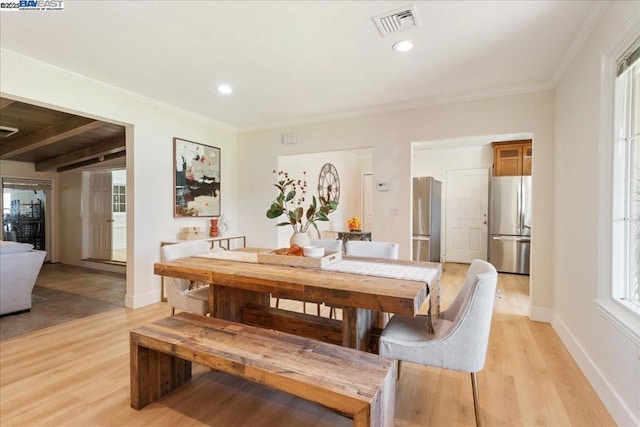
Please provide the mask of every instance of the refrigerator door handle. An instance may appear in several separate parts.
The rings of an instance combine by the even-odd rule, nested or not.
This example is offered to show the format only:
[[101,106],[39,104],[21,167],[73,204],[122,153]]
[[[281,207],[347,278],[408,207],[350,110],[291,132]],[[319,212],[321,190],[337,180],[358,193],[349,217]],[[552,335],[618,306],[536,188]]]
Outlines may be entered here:
[[524,206],[524,195],[522,179],[520,177],[520,184],[518,185],[517,198],[517,215],[518,219],[517,228],[519,234],[523,234],[524,212],[525,207]]
[[492,239],[495,240],[516,241],[523,242],[530,242],[530,237],[512,236],[492,236]]

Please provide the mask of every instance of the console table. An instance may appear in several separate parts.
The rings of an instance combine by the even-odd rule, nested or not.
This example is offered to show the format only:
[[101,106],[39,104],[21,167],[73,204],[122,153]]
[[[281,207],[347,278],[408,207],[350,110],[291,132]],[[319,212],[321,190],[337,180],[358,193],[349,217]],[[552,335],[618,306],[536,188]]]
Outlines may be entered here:
[[363,231],[334,231],[338,235],[337,239],[342,240],[344,245],[346,245],[346,242],[350,240],[371,241],[372,239],[372,233]]
[[[230,235],[228,236],[223,236],[211,237],[200,239],[182,240],[184,239],[174,239],[164,240],[159,243],[161,247],[168,245],[181,243],[195,241],[206,241],[211,243],[211,249],[217,246],[225,250],[237,249],[246,247],[246,235]],[[164,281],[164,277],[161,277],[161,301],[166,301]],[[237,240],[239,245],[241,240],[241,245],[233,248],[231,246],[231,242]]]
[[230,235],[226,236],[211,237],[200,239],[193,239],[189,240],[175,239],[165,240],[161,241],[161,247],[170,244],[174,244],[187,242],[194,241],[204,241],[211,242],[211,246],[212,250],[216,245],[217,241],[219,247],[226,250],[234,249],[236,248],[230,248],[231,241],[235,240],[242,241],[241,247],[246,247],[246,235]]

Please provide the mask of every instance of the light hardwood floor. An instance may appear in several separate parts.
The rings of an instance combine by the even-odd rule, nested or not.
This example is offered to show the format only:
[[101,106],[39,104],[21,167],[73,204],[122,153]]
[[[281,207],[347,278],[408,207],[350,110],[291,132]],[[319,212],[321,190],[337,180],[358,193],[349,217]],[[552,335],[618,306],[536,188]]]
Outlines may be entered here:
[[[199,367],[194,368],[194,377],[187,385],[138,412],[129,407],[129,350],[128,331],[132,328],[168,316],[170,310],[164,302],[136,310],[121,308],[0,342],[0,422],[1,426],[126,426],[133,425],[228,426],[351,426],[351,421],[314,404],[216,372]],[[616,425],[548,323],[531,322],[526,315],[528,304],[528,277],[500,274],[499,286],[504,298],[496,300],[486,367],[479,375],[480,403],[483,423],[492,426],[602,426]],[[470,380],[468,374],[403,363],[397,394],[396,426],[452,426],[475,425]],[[466,271],[467,265],[446,264],[442,289],[443,307],[447,306],[457,291]],[[301,309],[300,302],[284,302],[290,308]]]

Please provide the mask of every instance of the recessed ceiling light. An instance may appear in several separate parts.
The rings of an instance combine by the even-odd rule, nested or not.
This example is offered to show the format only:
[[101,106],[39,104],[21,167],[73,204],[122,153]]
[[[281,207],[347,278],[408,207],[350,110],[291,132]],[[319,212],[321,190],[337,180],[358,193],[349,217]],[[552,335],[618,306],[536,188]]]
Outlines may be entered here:
[[410,51],[413,47],[413,43],[409,40],[403,40],[396,42],[392,47],[393,51],[404,52]]
[[222,85],[218,85],[217,89],[219,93],[226,94],[231,94],[233,90],[232,90],[231,86],[230,86],[226,84],[220,84]]

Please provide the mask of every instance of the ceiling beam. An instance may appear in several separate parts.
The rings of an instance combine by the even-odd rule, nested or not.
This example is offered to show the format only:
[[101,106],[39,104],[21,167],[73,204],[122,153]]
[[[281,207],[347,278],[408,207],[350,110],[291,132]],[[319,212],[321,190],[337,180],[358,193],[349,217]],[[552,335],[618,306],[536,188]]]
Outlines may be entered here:
[[35,163],[35,171],[45,171],[85,161],[94,158],[123,151],[126,149],[126,143],[124,135],[122,136],[98,143],[92,146]]
[[126,150],[122,151],[106,155],[105,155],[103,159],[95,158],[83,162],[75,163],[70,165],[57,168],[57,172],[62,172],[78,168],[83,167],[102,162],[126,156]]
[[15,102],[17,101],[5,98],[0,98],[0,110],[1,110],[9,106]]
[[102,126],[103,122],[76,116],[32,134],[27,135],[21,138],[18,138],[0,147],[0,159],[9,159],[14,156],[19,155],[37,149]]

